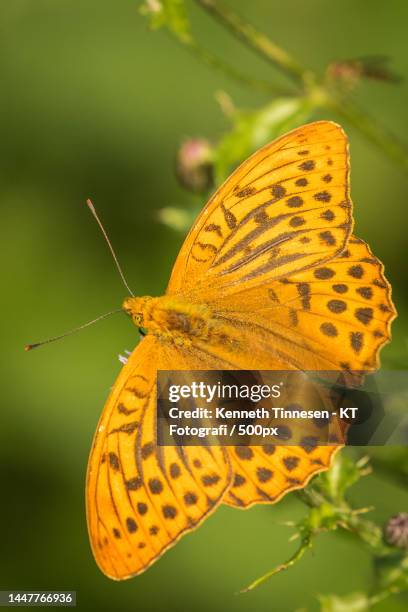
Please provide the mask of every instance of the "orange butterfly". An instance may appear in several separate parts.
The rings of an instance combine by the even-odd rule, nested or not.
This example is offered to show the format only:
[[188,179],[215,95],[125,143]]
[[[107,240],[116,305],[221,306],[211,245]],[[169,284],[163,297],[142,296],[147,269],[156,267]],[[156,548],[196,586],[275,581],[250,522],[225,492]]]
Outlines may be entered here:
[[221,502],[244,509],[254,503],[274,503],[290,490],[305,486],[312,475],[328,468],[337,447],[276,446],[222,447],[161,447],[156,442],[156,375],[158,370],[372,370],[378,367],[378,351],[390,338],[390,323],[395,316],[390,287],[383,274],[383,267],[363,241],[352,236],[353,222],[349,186],[348,144],[343,130],[334,123],[322,121],[300,127],[259,150],[233,173],[202,210],[179,253],[164,297],[126,298],[123,307],[138,327],[146,328],[148,333],[131,354],[114,385],[99,422],[89,461],[87,481],[87,516],[92,549],[100,569],[112,579],[124,579],[143,572],[185,533],[195,529]]

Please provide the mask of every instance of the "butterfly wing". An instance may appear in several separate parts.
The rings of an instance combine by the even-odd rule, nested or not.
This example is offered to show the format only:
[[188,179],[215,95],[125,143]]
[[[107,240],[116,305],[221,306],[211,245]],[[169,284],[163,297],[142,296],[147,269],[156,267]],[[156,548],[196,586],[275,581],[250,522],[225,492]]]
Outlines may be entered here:
[[[168,288],[168,293],[179,293],[194,301],[207,303],[221,326],[223,337],[231,339],[216,347],[195,341],[195,349],[207,367],[247,369],[371,370],[378,366],[378,352],[390,337],[390,324],[395,315],[388,284],[383,275],[382,264],[374,257],[365,243],[355,238],[350,239],[353,224],[348,180],[349,168],[347,139],[339,126],[330,122],[318,122],[301,127],[260,150],[236,170],[205,207],[187,238],[176,261]],[[256,502],[276,500],[286,491],[303,486],[314,473],[328,467],[336,448],[306,444],[288,447],[254,446],[229,449],[230,459],[235,471],[234,484],[224,497],[228,504],[244,507]]]
[[[378,368],[378,354],[382,346],[391,339],[390,326],[396,314],[391,298],[391,288],[384,275],[382,263],[374,256],[365,242],[353,236],[343,253],[322,265],[248,289],[244,287],[233,295],[220,295],[209,307],[217,311],[217,318],[230,328],[230,334],[241,338],[242,351],[234,358],[241,363],[255,354],[258,364],[255,369],[286,369],[368,371]],[[276,364],[278,351],[280,356],[279,368]]]
[[157,445],[156,428],[156,369],[183,369],[176,351],[159,345],[155,337],[147,336],[137,347],[122,370],[108,399],[98,426],[89,460],[86,491],[88,528],[93,552],[100,569],[111,578],[120,580],[133,576],[143,571],[184,534],[192,530],[214,510],[231,482],[231,471],[228,457],[223,447],[162,447]]
[[304,486],[313,474],[328,467],[337,447],[316,445],[312,427],[302,439],[293,431],[295,446],[202,447],[159,447],[156,434],[156,370],[243,369],[343,369],[374,369],[378,364],[378,351],[390,336],[390,323],[395,314],[382,267],[362,241],[350,237],[353,225],[348,180],[348,144],[342,128],[330,122],[317,122],[297,129],[260,150],[235,171],[202,211],[185,242],[176,261],[167,292],[208,305],[218,324],[215,344],[195,337],[189,345],[176,347],[149,335],[140,343],[121,372],[103,411],[89,460],[87,483],[87,518],[93,553],[102,571],[114,579],[124,579],[142,572],[185,533],[195,528],[222,501],[238,507],[278,500],[285,492]]
[[[310,270],[226,297],[221,296],[211,307],[217,309],[217,316],[223,324],[225,335],[239,339],[238,350],[232,350],[226,342],[214,352],[212,361],[207,361],[212,347],[198,345],[197,350],[207,356],[206,368],[269,369],[342,370],[347,373],[359,370],[369,371],[378,367],[378,355],[381,348],[390,338],[390,323],[396,315],[391,298],[391,289],[383,273],[383,266],[363,241],[353,237],[341,256]],[[339,446],[320,446],[312,441],[319,439],[319,428],[311,423],[307,432],[302,425],[302,435],[298,447],[292,438],[292,446],[253,446],[228,449],[234,472],[233,485],[225,495],[225,502],[240,507],[246,507],[254,503],[276,501],[286,492],[304,486],[314,474],[328,467]],[[341,431],[336,440],[343,440]]]
[[256,503],[275,503],[285,494],[296,489],[303,488],[316,473],[328,469],[331,463],[332,458],[341,446],[317,446],[313,444],[302,446],[285,446],[266,444],[262,446],[237,446],[229,452],[234,475],[232,487],[225,493],[224,502],[228,505],[240,508],[246,508]]
[[[391,288],[384,276],[382,263],[373,256],[368,246],[362,240],[352,237],[344,253],[326,264],[287,278],[285,283],[277,282],[245,294],[245,299],[226,300],[229,310],[222,311],[222,316],[235,328],[244,329],[253,352],[264,355],[266,346],[279,344],[284,358],[285,350],[293,363],[282,364],[282,369],[290,369],[300,362],[305,370],[340,370],[349,375],[356,371],[371,371],[379,366],[379,349],[390,340],[390,324],[397,314],[391,299]],[[277,500],[287,491],[304,486],[313,474],[327,468],[339,446],[319,446],[313,441],[319,439],[319,427],[311,423],[309,428],[317,430],[304,432],[299,446],[237,447],[229,452],[234,472],[233,486],[225,495],[226,503],[239,507],[246,507],[251,504]],[[344,431],[340,431],[337,440],[342,440]]]
[[352,218],[348,179],[348,143],[343,130],[334,123],[323,121],[302,126],[261,149],[241,165],[222,186],[203,209],[187,238],[176,261],[168,288],[168,293],[181,293],[192,297],[201,293],[207,296],[233,292],[244,283],[249,287],[311,267],[333,257],[342,251],[352,230]]

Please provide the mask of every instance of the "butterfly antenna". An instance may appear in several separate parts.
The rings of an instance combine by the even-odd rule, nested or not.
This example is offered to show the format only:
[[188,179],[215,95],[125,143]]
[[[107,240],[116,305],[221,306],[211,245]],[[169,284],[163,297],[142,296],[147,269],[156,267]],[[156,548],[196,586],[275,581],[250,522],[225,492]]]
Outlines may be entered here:
[[120,265],[117,257],[110,241],[106,231],[104,228],[102,223],[99,218],[92,201],[89,199],[87,199],[86,203],[91,212],[98,224],[109,248],[121,278],[124,285],[129,292],[132,297],[134,297],[134,294],[130,288],[123,273],[122,269]]
[[103,314],[92,320],[73,329],[58,336],[52,337],[43,341],[36,343],[29,344],[25,345],[24,350],[29,351],[33,349],[41,346],[61,339],[65,337],[75,333],[87,327],[92,325],[97,322],[119,312],[123,312],[123,309],[116,309],[116,310]]

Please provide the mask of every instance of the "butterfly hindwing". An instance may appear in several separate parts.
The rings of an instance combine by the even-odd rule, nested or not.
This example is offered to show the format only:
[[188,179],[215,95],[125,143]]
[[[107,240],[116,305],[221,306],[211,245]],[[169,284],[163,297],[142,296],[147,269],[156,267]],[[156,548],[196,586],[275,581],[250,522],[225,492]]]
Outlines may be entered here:
[[[390,340],[390,324],[396,315],[391,298],[391,289],[383,273],[383,266],[362,240],[352,236],[342,254],[325,263],[301,272],[234,295],[219,298],[214,305],[221,320],[227,325],[231,325],[237,335],[241,332],[241,344],[246,346],[248,354],[258,354],[258,369],[277,369],[274,353],[280,353],[282,365],[286,362],[286,369],[297,367],[310,370],[372,370],[378,367],[378,352],[383,345]],[[269,355],[270,363],[265,362]]]
[[275,503],[285,494],[292,490],[304,487],[313,475],[328,468],[334,455],[341,446],[285,446],[267,444],[260,446],[239,446],[228,449],[234,473],[233,483],[230,489],[225,493],[224,503],[240,508],[246,508],[256,503]]

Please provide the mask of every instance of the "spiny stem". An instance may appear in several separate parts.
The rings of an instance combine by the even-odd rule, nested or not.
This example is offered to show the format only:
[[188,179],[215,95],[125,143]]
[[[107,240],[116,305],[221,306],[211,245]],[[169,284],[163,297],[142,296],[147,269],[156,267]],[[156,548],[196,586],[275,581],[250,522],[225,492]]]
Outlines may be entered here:
[[259,578],[254,581],[249,585],[245,588],[239,592],[244,593],[252,590],[259,586],[270,578],[274,575],[282,571],[287,569],[297,562],[303,556],[307,549],[312,546],[312,537],[310,533],[305,535],[300,546],[287,562],[279,565]]
[[342,528],[346,532],[362,541],[371,551],[374,556],[379,557],[390,555],[394,553],[395,549],[387,545],[383,542],[381,530],[372,522],[361,517],[362,512],[351,511],[348,506],[341,507],[334,504],[332,500],[326,499],[320,492],[315,490],[313,486],[305,490],[300,490],[296,492],[297,497],[304,503],[311,508],[318,508],[325,504],[331,507],[332,514],[335,521],[333,524]]
[[396,549],[387,545],[383,541],[381,531],[377,525],[372,522],[362,518],[355,514],[350,514],[344,518],[345,528],[352,534],[360,539],[370,550],[375,557],[381,557],[394,554]]
[[313,487],[311,486],[305,489],[301,489],[294,491],[294,495],[301,501],[311,508],[319,507],[319,506],[326,501],[323,495]]
[[267,36],[245,21],[239,16],[230,10],[221,3],[215,0],[196,0],[196,3],[213,15],[236,36],[265,59],[271,63],[293,79],[299,85],[303,85],[307,79],[308,71],[289,55],[286,51],[270,40]]

